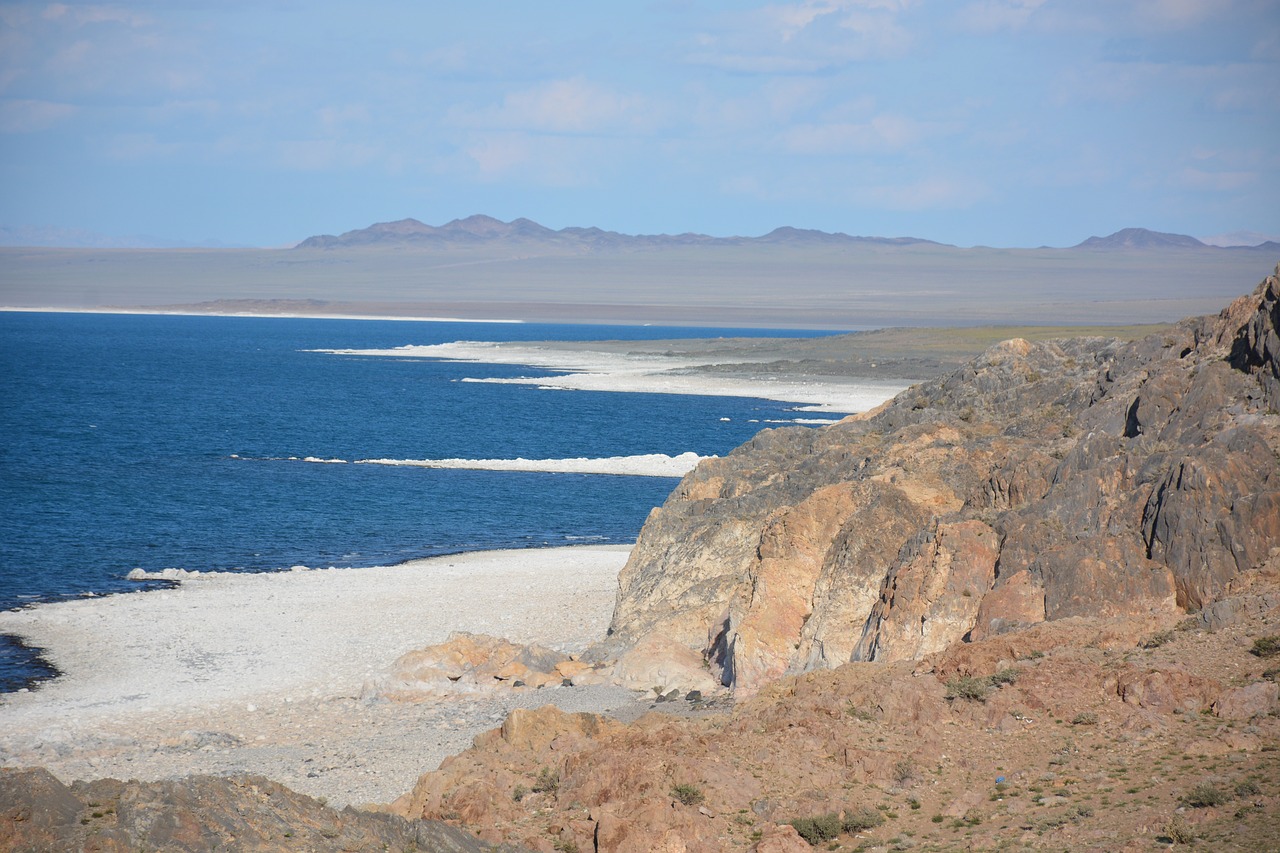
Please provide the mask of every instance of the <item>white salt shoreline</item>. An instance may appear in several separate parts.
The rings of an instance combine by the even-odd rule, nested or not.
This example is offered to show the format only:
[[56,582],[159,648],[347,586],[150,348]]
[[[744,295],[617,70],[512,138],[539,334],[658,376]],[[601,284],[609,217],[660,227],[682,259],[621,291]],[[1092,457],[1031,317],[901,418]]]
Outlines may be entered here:
[[637,696],[614,688],[507,689],[493,696],[407,705],[361,699],[365,683],[379,678],[402,652],[444,640],[454,630],[487,633],[575,652],[603,636],[612,611],[617,577],[631,546],[582,546],[562,548],[468,553],[387,567],[256,574],[210,573],[187,578],[175,588],[55,603],[0,613],[0,633],[16,634],[45,653],[64,675],[34,691],[0,697],[0,763],[9,766],[45,765],[62,778],[168,778],[199,772],[257,772],[337,804],[387,801],[408,790],[417,776],[468,745],[475,734],[497,724],[511,707],[556,703],[576,711],[634,707]]
[[495,378],[463,378],[463,382],[530,385],[551,390],[569,390],[749,397],[797,404],[796,411],[850,414],[872,409],[914,384],[909,380],[823,377],[779,380],[776,376],[746,377],[697,372],[698,367],[735,362],[748,371],[752,361],[728,359],[714,354],[699,358],[653,354],[622,353],[581,348],[568,349],[508,342],[457,341],[430,345],[409,345],[388,349],[321,349],[314,352],[336,355],[409,359],[420,358],[521,366],[561,372],[553,376]]

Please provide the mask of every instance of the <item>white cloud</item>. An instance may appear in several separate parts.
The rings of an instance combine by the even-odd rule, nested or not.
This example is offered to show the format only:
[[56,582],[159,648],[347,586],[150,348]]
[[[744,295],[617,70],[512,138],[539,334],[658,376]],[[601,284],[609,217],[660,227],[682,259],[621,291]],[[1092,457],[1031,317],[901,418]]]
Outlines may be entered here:
[[148,17],[117,6],[94,4],[72,6],[64,3],[52,3],[45,7],[42,16],[46,21],[65,22],[80,26],[92,24],[113,23],[121,23],[131,27],[146,26],[153,21]]
[[379,149],[372,145],[327,139],[285,140],[278,144],[279,165],[288,169],[300,171],[325,171],[348,168],[356,168],[366,165],[378,157]]
[[1139,23],[1166,29],[1184,28],[1215,17],[1222,17],[1231,13],[1231,0],[1138,0],[1134,7],[1134,12]]
[[893,115],[878,115],[865,122],[843,122],[823,124],[804,124],[793,127],[783,135],[785,147],[794,154],[836,154],[872,151],[898,151],[919,141],[927,134],[928,126],[905,117]]
[[14,99],[0,101],[0,132],[11,133],[25,133],[41,131],[53,127],[74,115],[78,108],[71,104],[39,100]]
[[965,28],[979,32],[991,32],[1007,29],[1018,29],[1024,26],[1035,12],[1044,4],[1046,0],[981,0],[965,7],[959,14],[959,20]]
[[1191,168],[1185,168],[1178,175],[1179,183],[1190,189],[1226,192],[1237,190],[1259,182],[1262,178],[1258,173],[1250,171],[1214,171]]
[[709,66],[736,73],[773,74],[811,74],[859,61],[900,56],[913,44],[912,34],[898,22],[899,14],[909,7],[907,0],[815,0],[796,4],[765,6],[740,15],[725,18],[720,30],[703,34],[686,59],[693,64]]
[[951,210],[970,207],[988,194],[987,186],[976,180],[967,178],[929,177],[903,184],[877,186],[864,189],[862,193],[867,199],[889,209],[902,211]]
[[524,130],[548,133],[579,134],[641,133],[651,131],[658,121],[657,111],[647,98],[619,94],[578,77],[550,82],[536,87],[506,94],[500,107],[475,110],[454,109],[449,112],[449,121],[459,126],[498,130]]

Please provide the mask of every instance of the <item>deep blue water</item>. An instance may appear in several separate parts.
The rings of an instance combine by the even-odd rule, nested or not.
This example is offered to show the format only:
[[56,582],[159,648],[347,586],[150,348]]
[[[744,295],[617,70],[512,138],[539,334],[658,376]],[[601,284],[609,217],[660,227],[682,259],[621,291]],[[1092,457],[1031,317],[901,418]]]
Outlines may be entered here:
[[[462,340],[627,339],[783,333],[748,330],[205,317],[0,313],[0,609],[65,597],[140,589],[124,577],[132,568],[271,571],[296,565],[349,567],[398,563],[417,557],[479,549],[632,542],[650,509],[661,503],[677,481],[667,478],[307,464],[286,457],[426,459],[437,458],[567,458],[686,452],[723,455],[758,431],[765,420],[795,417],[786,404],[756,399],[543,390],[529,386],[457,382],[464,377],[533,375],[529,368],[314,353],[315,348],[381,348]],[[28,655],[11,643],[0,643],[0,691],[40,674]]]

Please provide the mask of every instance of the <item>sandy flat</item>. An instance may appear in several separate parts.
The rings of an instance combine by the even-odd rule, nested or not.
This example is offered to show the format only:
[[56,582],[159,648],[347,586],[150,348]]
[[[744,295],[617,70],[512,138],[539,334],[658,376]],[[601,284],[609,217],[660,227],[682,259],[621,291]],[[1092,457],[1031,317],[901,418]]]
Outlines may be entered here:
[[315,570],[260,574],[211,573],[192,577],[171,589],[64,602],[0,613],[0,628],[42,648],[64,676],[32,692],[5,695],[0,706],[0,761],[11,766],[42,764],[64,779],[102,777],[153,779],[203,772],[257,772],[336,804],[388,801],[409,789],[418,775],[469,744],[475,734],[498,724],[510,708],[554,703],[570,709],[631,713],[639,697],[615,688],[507,689],[491,695],[408,705],[363,698],[363,689],[405,651],[442,641],[454,630],[482,632],[574,652],[604,635],[629,545],[469,553],[380,568]]

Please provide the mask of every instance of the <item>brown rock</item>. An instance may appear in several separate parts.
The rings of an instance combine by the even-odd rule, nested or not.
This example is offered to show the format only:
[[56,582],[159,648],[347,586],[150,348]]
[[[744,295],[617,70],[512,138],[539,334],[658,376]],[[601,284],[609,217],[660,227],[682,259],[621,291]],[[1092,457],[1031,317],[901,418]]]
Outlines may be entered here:
[[1275,708],[1280,700],[1280,684],[1268,681],[1260,681],[1245,686],[1231,689],[1224,692],[1213,702],[1212,709],[1216,716],[1227,719],[1246,720],[1269,713]]
[[798,833],[791,825],[785,825],[771,824],[764,829],[760,839],[752,849],[757,853],[810,853],[812,848]]
[[998,345],[952,374],[913,387],[876,412],[817,430],[766,430],[728,456],[701,464],[650,517],[624,570],[610,636],[594,653],[608,658],[655,634],[701,653],[722,682],[746,694],[787,674],[857,660],[905,659],[934,653],[957,639],[991,637],[1041,622],[1077,618],[1167,617],[1208,607],[1229,595],[1235,581],[1258,570],[1280,543],[1280,417],[1274,414],[1280,386],[1276,324],[1280,278],[1273,275],[1218,316],[1187,320],[1170,330],[1129,344],[1097,338]]

